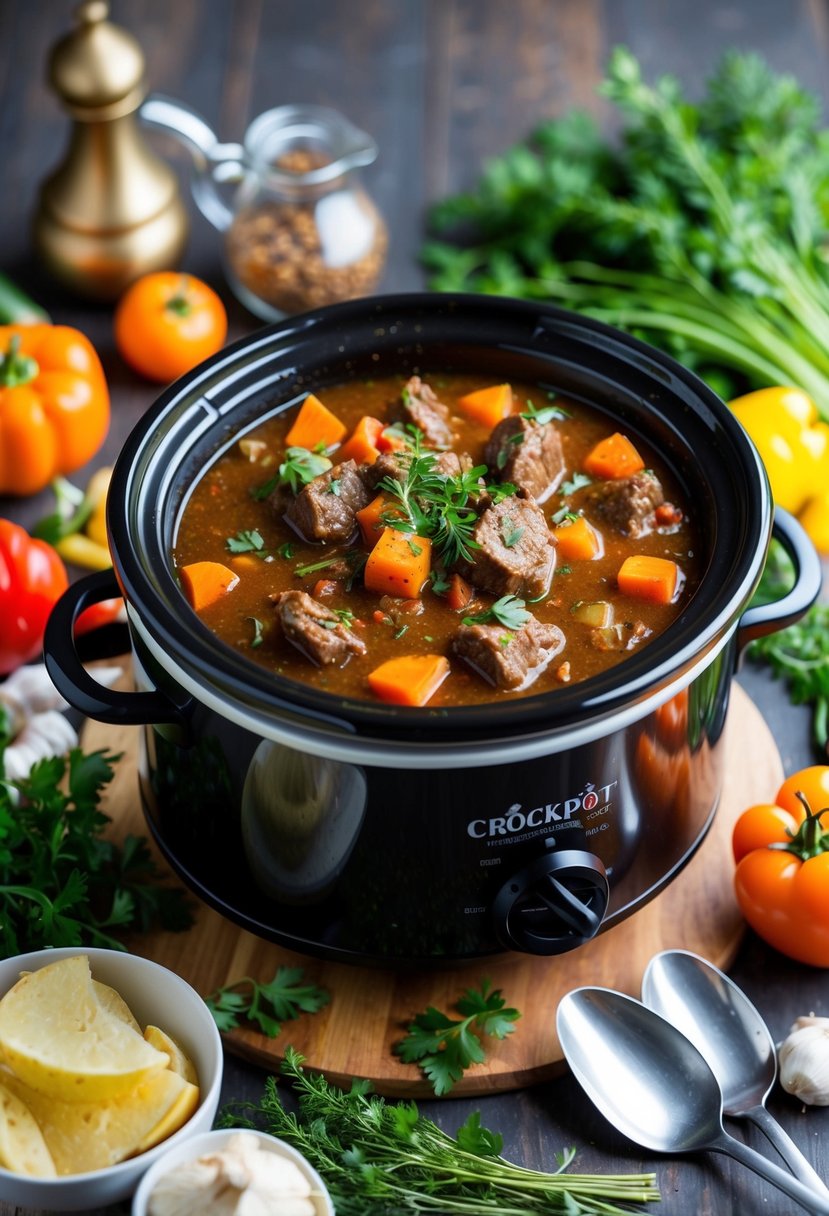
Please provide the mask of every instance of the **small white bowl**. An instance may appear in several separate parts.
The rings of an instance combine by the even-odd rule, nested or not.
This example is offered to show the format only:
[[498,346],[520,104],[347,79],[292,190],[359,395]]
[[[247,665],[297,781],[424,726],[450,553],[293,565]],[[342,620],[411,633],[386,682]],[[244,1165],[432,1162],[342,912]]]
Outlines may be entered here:
[[288,1159],[296,1165],[309,1182],[313,1193],[311,1198],[316,1210],[316,1216],[335,1216],[335,1210],[327,1189],[319,1175],[303,1155],[289,1144],[269,1134],[257,1130],[240,1128],[231,1128],[206,1132],[174,1145],[170,1141],[168,1150],[160,1156],[143,1176],[133,1198],[131,1216],[147,1216],[149,1200],[152,1192],[162,1177],[176,1168],[201,1156],[221,1150],[234,1135],[255,1136],[262,1148]]
[[23,971],[34,971],[60,959],[81,955],[88,956],[93,977],[111,986],[123,997],[143,1028],[148,1022],[158,1026],[178,1042],[195,1067],[201,1091],[199,1107],[187,1122],[169,1138],[144,1153],[104,1169],[52,1179],[39,1179],[0,1168],[0,1195],[6,1203],[48,1211],[87,1211],[113,1203],[132,1195],[142,1174],[172,1147],[210,1129],[218,1106],[223,1064],[221,1040],[214,1021],[202,998],[183,979],[161,965],[132,954],[109,949],[72,947],[33,952],[0,961],[0,998],[14,985]]

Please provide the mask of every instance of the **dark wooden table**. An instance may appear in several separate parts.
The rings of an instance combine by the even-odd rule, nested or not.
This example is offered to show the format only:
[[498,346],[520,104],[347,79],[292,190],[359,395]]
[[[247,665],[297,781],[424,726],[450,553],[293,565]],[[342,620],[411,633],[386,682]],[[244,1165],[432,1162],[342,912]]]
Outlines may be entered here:
[[[114,0],[113,17],[131,28],[145,49],[150,87],[181,98],[200,111],[224,140],[237,140],[253,116],[273,105],[299,101],[329,104],[375,135],[382,153],[365,180],[390,224],[391,248],[382,290],[415,289],[424,285],[416,257],[427,203],[474,182],[483,157],[499,153],[542,119],[577,104],[610,121],[594,90],[611,47],[625,42],[641,60],[647,75],[672,70],[694,92],[726,47],[757,50],[777,69],[792,72],[825,103],[829,95],[829,5],[823,0],[471,0],[233,0],[142,0],[140,6]],[[111,461],[156,390],[130,373],[113,349],[111,309],[59,293],[31,257],[29,226],[39,184],[64,149],[69,124],[44,83],[50,45],[70,26],[71,0],[1,0],[0,14],[0,265],[46,305],[56,321],[76,325],[91,336],[102,356],[112,393],[112,430],[96,464]],[[666,1211],[689,1216],[794,1212],[797,1206],[725,1158],[652,1159],[612,1130],[594,1111],[574,1082],[568,1078],[519,1093],[471,1101],[424,1102],[423,1109],[452,1132],[475,1106],[486,1124],[504,1133],[506,1155],[535,1168],[555,1168],[554,1153],[571,1144],[578,1149],[577,1169],[609,1173],[656,1169]],[[793,964],[748,935],[731,973],[766,1017],[774,1037],[782,1038],[795,1016],[811,1010],[829,1014],[829,987],[825,973]],[[811,761],[807,711],[790,707],[784,692],[761,671],[747,669],[740,677],[775,733],[787,773]],[[232,338],[250,332],[258,323],[231,297],[223,282],[217,235],[191,206],[194,224],[183,267],[218,287],[228,305]],[[777,1090],[769,1105],[822,1174],[829,1176],[829,1113],[809,1110]],[[228,1057],[224,1098],[259,1097],[263,1073]],[[47,495],[24,501],[0,500],[0,514],[28,524],[47,512]],[[156,148],[187,170],[172,146],[156,138]],[[0,1192],[0,1216],[14,1212]]]

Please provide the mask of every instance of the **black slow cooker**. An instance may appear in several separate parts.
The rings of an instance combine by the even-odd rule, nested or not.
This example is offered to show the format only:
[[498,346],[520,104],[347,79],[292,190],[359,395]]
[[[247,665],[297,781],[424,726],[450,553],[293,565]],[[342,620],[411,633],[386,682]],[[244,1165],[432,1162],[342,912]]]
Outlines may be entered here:
[[[131,435],[116,464],[107,506],[114,571],[80,581],[65,594],[49,621],[45,647],[51,677],[69,702],[93,719],[144,724],[140,785],[147,821],[163,853],[193,891],[245,928],[297,950],[352,961],[386,964],[472,958],[511,949],[549,956],[573,948],[640,907],[676,875],[705,836],[720,795],[724,760],[722,731],[735,664],[746,642],[800,617],[819,592],[820,562],[796,522],[780,513],[773,525],[769,487],[759,456],[728,408],[695,377],[657,350],[591,320],[528,302],[473,296],[415,294],[365,299],[285,320],[231,346],[168,388]],[[705,577],[671,628],[608,673],[546,694],[464,708],[414,709],[351,701],[280,678],[235,653],[201,624],[182,596],[169,556],[187,491],[239,430],[305,392],[353,377],[424,371],[473,371],[530,382],[605,411],[620,428],[646,437],[670,465],[697,520]],[[85,672],[72,645],[72,624],[80,610],[121,590],[126,600],[138,689],[135,693],[108,692]],[[749,608],[774,526],[800,571],[795,591],[773,606]]]

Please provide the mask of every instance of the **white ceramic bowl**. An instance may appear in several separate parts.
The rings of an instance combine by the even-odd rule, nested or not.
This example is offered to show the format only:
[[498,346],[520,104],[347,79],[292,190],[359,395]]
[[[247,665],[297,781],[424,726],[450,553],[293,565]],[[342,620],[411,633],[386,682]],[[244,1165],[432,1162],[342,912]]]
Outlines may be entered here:
[[162,1177],[179,1166],[200,1156],[222,1150],[234,1135],[255,1136],[262,1148],[293,1161],[307,1179],[312,1189],[312,1200],[315,1206],[317,1216],[335,1216],[335,1210],[328,1192],[321,1178],[303,1155],[287,1143],[266,1133],[248,1129],[232,1128],[207,1132],[177,1143],[168,1142],[169,1147],[154,1163],[142,1178],[133,1198],[132,1216],[147,1216],[150,1195]]
[[34,1178],[0,1168],[0,1196],[7,1203],[48,1211],[87,1211],[131,1196],[143,1172],[169,1150],[210,1129],[218,1106],[223,1062],[221,1039],[212,1017],[200,995],[175,973],[147,959],[114,950],[73,947],[33,952],[0,961],[0,997],[12,987],[23,971],[34,971],[60,959],[82,954],[88,956],[93,977],[118,990],[142,1026],[151,1023],[160,1027],[176,1040],[194,1064],[199,1079],[201,1094],[199,1106],[188,1122],[166,1140],[146,1152],[108,1168],[51,1179]]

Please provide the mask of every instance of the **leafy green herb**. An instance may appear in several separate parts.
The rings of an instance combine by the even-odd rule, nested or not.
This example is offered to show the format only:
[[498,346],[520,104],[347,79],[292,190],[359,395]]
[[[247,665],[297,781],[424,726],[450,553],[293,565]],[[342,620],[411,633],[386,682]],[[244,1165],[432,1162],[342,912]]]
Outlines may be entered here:
[[332,478],[329,483],[328,488],[328,492],[339,497],[341,492],[341,479],[336,478]]
[[499,645],[505,650],[514,639],[515,635],[512,633],[507,633],[500,636],[498,640]]
[[559,1172],[551,1174],[525,1169],[501,1158],[502,1136],[482,1125],[479,1112],[472,1112],[453,1138],[420,1113],[414,1102],[388,1103],[372,1093],[369,1081],[353,1081],[350,1092],[335,1088],[321,1075],[307,1074],[302,1067],[303,1057],[288,1047],[280,1071],[290,1081],[298,1099],[298,1111],[284,1107],[275,1078],[269,1076],[259,1105],[237,1104],[222,1111],[221,1126],[259,1126],[298,1149],[319,1172],[331,1194],[338,1216],[388,1216],[409,1212],[456,1213],[460,1216],[519,1216],[523,1213],[620,1216],[631,1211],[612,1202],[646,1202],[660,1197],[653,1174],[602,1176],[562,1174],[574,1157],[572,1150],[557,1155]]
[[564,564],[556,567],[556,573],[562,575],[569,575],[572,571],[572,567],[568,564]]
[[286,451],[284,460],[279,466],[277,474],[262,485],[251,490],[251,495],[258,501],[266,499],[278,486],[285,485],[295,494],[316,477],[324,473],[333,466],[328,457],[301,447],[289,447]]
[[[67,755],[38,761],[24,780],[0,783],[0,947],[4,957],[47,947],[93,945],[123,950],[123,945],[110,931],[147,931],[156,924],[171,930],[185,929],[193,922],[189,903],[183,890],[157,885],[159,873],[144,837],[127,836],[120,847],[103,836],[111,820],[100,808],[101,795],[112,778],[118,757],[99,750],[88,754],[76,747]],[[8,735],[0,733],[0,772]],[[4,718],[0,723],[0,732],[8,728]]]
[[430,572],[429,577],[432,587],[432,591],[438,595],[443,595],[450,589],[450,583],[446,576],[445,570],[440,567],[434,567]]
[[511,548],[515,546],[524,534],[525,527],[515,527],[508,516],[504,516],[501,521],[501,537],[506,548]]
[[531,400],[527,400],[526,405],[526,410],[521,412],[521,417],[535,422],[539,425],[543,425],[555,420],[562,420],[570,417],[569,412],[557,405],[553,404],[537,409]]
[[494,621],[502,624],[505,628],[518,631],[525,625],[530,618],[530,614],[525,607],[525,601],[513,595],[508,595],[499,599],[487,609],[481,613],[463,618],[463,624],[469,625],[490,623]]
[[338,619],[345,627],[350,629],[354,623],[355,617],[354,612],[348,609],[343,609],[341,608],[333,610]]
[[666,75],[651,85],[644,81],[639,63],[627,49],[613,51],[602,93],[622,112],[621,132],[606,140],[588,115],[576,112],[543,125],[530,140],[488,164],[476,192],[444,201],[432,213],[433,229],[458,239],[431,243],[424,251],[433,289],[478,291],[553,300],[635,333],[664,348],[702,374],[726,397],[750,387],[795,383],[814,398],[824,419],[829,418],[829,272],[824,254],[829,143],[820,125],[820,103],[790,76],[774,74],[757,54],[730,52],[723,57],[698,104],[686,100],[676,79]]
[[226,546],[229,551],[236,554],[242,553],[259,552],[264,549],[264,540],[257,529],[240,531],[235,536],[226,538]]
[[274,551],[278,556],[284,560],[290,560],[294,557],[296,550],[296,546],[291,542],[285,542]]
[[413,556],[419,556],[423,551],[422,546],[417,545],[416,542],[410,539],[406,542],[408,547]]
[[257,648],[262,645],[264,638],[264,629],[262,621],[255,617],[247,617],[246,619],[252,623],[254,631],[252,639],[250,643],[251,648]]
[[367,554],[355,549],[351,549],[332,554],[325,558],[315,562],[295,567],[294,574],[299,577],[305,577],[309,575],[331,567],[340,567],[344,562],[349,569],[351,577],[346,585],[349,590],[351,582],[356,575],[360,573],[367,559]]
[[518,1010],[507,1007],[499,989],[492,990],[488,980],[484,980],[479,990],[467,988],[455,1006],[462,1017],[457,1020],[431,1006],[414,1018],[404,1039],[395,1045],[395,1051],[407,1063],[417,1062],[430,1081],[437,1097],[448,1093],[469,1067],[485,1060],[485,1051],[479,1033],[502,1039],[514,1031],[514,1022],[521,1016]]
[[556,526],[563,524],[570,524],[577,521],[579,517],[579,513],[571,510],[565,505],[552,515],[551,522]]
[[62,476],[52,480],[51,488],[55,498],[55,511],[35,524],[31,531],[31,535],[54,546],[60,540],[83,529],[94,511],[99,497],[86,494]]
[[249,976],[217,989],[204,1000],[220,1031],[225,1032],[237,1028],[243,1019],[258,1026],[265,1035],[273,1038],[280,1034],[283,1022],[297,1019],[302,1012],[314,1013],[329,1003],[331,994],[317,985],[302,983],[304,973],[302,968],[279,966],[270,982],[262,984]]
[[397,628],[393,635],[394,640],[398,640],[404,636],[408,632],[409,628],[409,624],[404,624]]
[[559,493],[565,497],[571,495],[582,488],[592,484],[592,478],[589,476],[580,472],[575,472],[572,478],[562,483],[559,489]]
[[813,706],[812,732],[815,746],[825,763],[829,757],[829,604],[817,604],[812,606],[801,621],[783,630],[752,642],[746,650],[750,658],[767,662],[776,676],[786,681],[790,698],[794,704],[809,704]]

